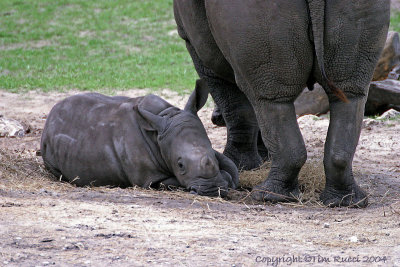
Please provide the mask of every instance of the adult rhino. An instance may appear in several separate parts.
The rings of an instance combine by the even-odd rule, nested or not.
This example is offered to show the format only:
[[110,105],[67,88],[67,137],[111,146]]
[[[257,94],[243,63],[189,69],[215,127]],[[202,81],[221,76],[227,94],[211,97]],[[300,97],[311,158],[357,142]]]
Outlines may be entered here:
[[161,183],[167,186],[182,186],[196,194],[210,196],[226,196],[228,188],[235,188],[238,184],[238,172],[234,163],[227,157],[213,149],[197,113],[207,100],[208,92],[205,83],[199,80],[183,111],[178,109],[159,97],[152,95],[136,98],[120,97],[110,97],[95,93],[81,94],[69,97],[55,105],[48,116],[41,139],[41,150],[45,166],[55,175],[79,186],[93,185],[98,186],[112,185],[124,187],[134,185],[145,187],[154,186]]
[[321,196],[323,203],[330,206],[352,206],[364,207],[368,204],[366,194],[355,182],[352,171],[352,162],[359,137],[368,87],[376,63],[384,45],[390,20],[390,0],[270,0],[266,1],[250,0],[174,0],[174,11],[179,34],[185,41],[199,76],[207,82],[212,96],[222,111],[227,127],[228,136],[224,154],[231,158],[240,168],[249,169],[259,166],[261,159],[257,152],[257,135],[259,126],[265,144],[272,159],[272,168],[267,179],[253,190],[253,196],[258,200],[277,201],[294,200],[293,196],[298,195],[298,174],[307,157],[305,145],[297,123],[293,101],[307,85],[310,89],[316,81],[321,84],[329,96],[331,116],[325,147],[324,161],[326,180],[326,186]]

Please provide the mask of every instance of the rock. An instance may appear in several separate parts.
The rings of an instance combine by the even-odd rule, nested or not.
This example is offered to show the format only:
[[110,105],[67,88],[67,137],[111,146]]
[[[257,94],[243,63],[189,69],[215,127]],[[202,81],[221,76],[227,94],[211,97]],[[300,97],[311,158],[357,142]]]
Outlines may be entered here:
[[392,109],[389,110],[384,113],[379,117],[376,119],[381,120],[387,120],[398,117],[399,119],[400,117],[400,112],[396,110]]
[[6,118],[1,115],[0,116],[0,137],[23,137],[25,133],[25,131],[23,125],[19,122],[15,120]]
[[382,54],[379,60],[373,76],[373,81],[378,81],[386,79],[393,68],[397,66],[400,62],[400,42],[399,33],[391,31],[388,34],[387,40]]
[[383,81],[371,82],[368,98],[365,109],[365,115],[369,116],[370,115],[382,114],[384,112],[392,108],[393,109],[400,111],[400,81],[387,79]]
[[329,101],[327,96],[323,88],[319,84],[315,84],[314,90],[310,91],[306,87],[294,103],[297,116],[310,115],[316,115],[323,114],[329,111]]

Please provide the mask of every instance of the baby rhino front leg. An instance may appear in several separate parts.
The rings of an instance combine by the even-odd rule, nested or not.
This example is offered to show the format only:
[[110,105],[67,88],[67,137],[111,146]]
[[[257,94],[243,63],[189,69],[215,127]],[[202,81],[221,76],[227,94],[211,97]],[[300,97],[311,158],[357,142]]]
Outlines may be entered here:
[[252,195],[256,200],[277,202],[280,201],[295,201],[299,194],[298,183],[298,175],[301,168],[304,164],[307,158],[307,154],[304,142],[299,128],[297,123],[294,105],[293,103],[275,103],[263,100],[260,100],[255,106],[257,116],[263,139],[269,151],[272,160],[272,164],[270,172],[266,180],[254,188],[253,187]]

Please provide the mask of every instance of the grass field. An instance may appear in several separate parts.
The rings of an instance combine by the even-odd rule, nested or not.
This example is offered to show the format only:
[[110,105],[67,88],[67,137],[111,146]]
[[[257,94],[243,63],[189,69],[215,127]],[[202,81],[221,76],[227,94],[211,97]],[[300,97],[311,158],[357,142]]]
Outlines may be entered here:
[[[93,90],[107,92],[135,88],[149,88],[153,91],[164,88],[169,88],[180,93],[191,90],[197,77],[183,42],[176,34],[172,8],[172,0],[70,0],[66,1],[42,0],[2,0],[0,4],[0,88],[13,92],[22,92],[28,90],[39,89],[44,91],[77,89],[82,90]],[[400,14],[394,14],[392,21],[392,30],[400,30]]]
[[391,20],[391,25],[390,29],[391,31],[395,31],[400,32],[400,12],[396,11],[397,12],[392,11]]
[[15,92],[34,89],[40,89],[44,91],[74,89],[107,91],[111,89],[121,90],[132,88],[149,88],[153,89],[168,88],[181,92],[185,89],[192,89],[196,75],[183,41],[178,37],[173,16],[172,0],[156,0],[152,1],[132,0],[99,0],[95,1],[79,0],[66,1],[40,0],[34,1],[8,0],[0,2],[0,88]]

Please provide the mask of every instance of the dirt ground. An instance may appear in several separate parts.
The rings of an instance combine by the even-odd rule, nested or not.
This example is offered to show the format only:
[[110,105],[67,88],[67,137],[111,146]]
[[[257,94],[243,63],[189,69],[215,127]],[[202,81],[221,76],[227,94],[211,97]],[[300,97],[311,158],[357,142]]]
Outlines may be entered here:
[[[181,191],[160,191],[135,188],[78,188],[66,183],[59,182],[43,169],[42,160],[36,153],[47,113],[58,100],[77,92],[49,94],[34,92],[19,95],[0,91],[0,115],[21,121],[30,128],[30,133],[22,138],[0,138],[0,266],[44,266],[48,265],[65,266],[104,266],[108,265],[129,266],[158,265],[157,266],[325,266],[327,262],[341,266],[400,266],[400,120],[366,120],[354,161],[355,175],[361,186],[369,192],[370,206],[365,209],[325,208],[315,200],[318,195],[318,188],[314,197],[299,203],[283,204],[253,203],[246,190],[231,192],[228,199],[197,197]],[[299,122],[307,147],[310,166],[321,165],[323,146],[329,120],[326,115],[321,117],[307,116],[300,118]],[[222,151],[225,140],[225,129],[213,126],[209,120],[212,109],[212,104],[199,112],[215,148]],[[186,100],[166,90],[160,95],[182,108]],[[133,90],[120,93],[131,97],[145,94],[145,90]],[[315,167],[316,179],[322,181],[324,176],[322,168]]]

